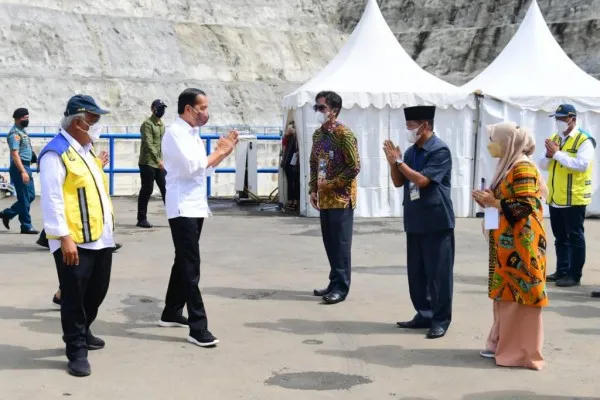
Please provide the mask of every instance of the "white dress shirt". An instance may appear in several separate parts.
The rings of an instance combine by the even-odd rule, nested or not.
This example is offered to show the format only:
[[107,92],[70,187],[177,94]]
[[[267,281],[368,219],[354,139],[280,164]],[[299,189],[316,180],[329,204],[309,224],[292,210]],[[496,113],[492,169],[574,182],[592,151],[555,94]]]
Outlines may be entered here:
[[[41,204],[45,230],[47,235],[61,237],[69,235],[69,231],[64,210],[63,184],[66,177],[66,169],[61,157],[56,152],[46,152],[40,161]],[[103,183],[103,173],[95,161],[91,153],[92,145],[81,146],[76,140],[62,129],[59,134],[63,135],[74,149],[80,154],[92,173],[97,184],[104,212],[104,229],[101,238],[94,242],[79,244],[77,246],[84,249],[97,250],[115,247],[113,236],[114,229],[111,204]],[[60,240],[54,239],[49,239],[49,250],[53,253],[61,247]]]
[[[585,172],[593,160],[595,149],[592,141],[588,139],[578,149],[576,157],[572,157],[563,151],[557,151],[552,159],[544,156],[539,163],[541,169],[548,171],[551,160],[553,159],[566,168],[579,172]],[[564,143],[569,137],[574,135],[579,131],[579,127],[577,126],[568,134],[558,133],[562,143]],[[558,208],[563,208],[566,206],[560,206],[553,203],[551,206]]]
[[162,140],[162,149],[164,166],[166,171],[166,194],[165,205],[168,220],[179,217],[196,218],[206,218],[211,215],[207,200],[207,190],[206,179],[215,169],[208,167],[208,159],[205,146],[199,135],[199,128],[195,128],[179,117],[172,125],[168,127]]

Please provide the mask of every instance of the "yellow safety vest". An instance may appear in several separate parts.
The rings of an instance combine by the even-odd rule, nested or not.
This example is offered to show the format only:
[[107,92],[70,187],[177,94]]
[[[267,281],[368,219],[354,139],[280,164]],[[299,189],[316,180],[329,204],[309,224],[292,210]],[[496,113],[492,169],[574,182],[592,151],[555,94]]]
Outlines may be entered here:
[[[572,170],[565,167],[552,158],[549,165],[549,189],[548,204],[555,204],[561,206],[579,206],[590,205],[592,198],[592,172],[593,166],[591,162],[586,171],[582,172]],[[566,138],[565,142],[561,144],[561,138],[558,134],[554,134],[550,139],[560,146],[560,151],[564,152],[569,156],[575,158],[580,147],[586,140],[591,140],[595,148],[595,139],[588,133],[580,129],[573,133]]]
[[[66,178],[63,184],[63,193],[65,208],[65,215],[71,238],[76,244],[89,243],[99,240],[102,235],[104,227],[104,212],[110,212],[113,220],[112,207],[110,199],[106,175],[102,172],[103,182],[97,183],[89,167],[82,157],[70,144],[62,134],[58,134],[42,151],[39,157],[40,161],[46,152],[55,152],[60,156],[66,169]],[[104,210],[101,199],[100,190],[105,190],[108,198],[110,210]],[[103,170],[102,162],[93,151],[91,153],[98,167]],[[58,239],[49,235],[48,238]]]

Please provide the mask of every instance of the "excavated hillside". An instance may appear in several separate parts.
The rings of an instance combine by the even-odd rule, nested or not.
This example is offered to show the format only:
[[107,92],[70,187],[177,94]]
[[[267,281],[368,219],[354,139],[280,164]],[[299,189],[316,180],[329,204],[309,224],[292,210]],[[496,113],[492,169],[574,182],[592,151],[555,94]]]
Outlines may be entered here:
[[[176,96],[185,87],[196,86],[207,90],[212,104],[212,124],[280,125],[281,119],[279,108],[282,96],[306,81],[333,57],[360,18],[365,0],[29,0],[0,0],[0,88],[0,118],[8,125],[13,108],[24,105],[30,109],[33,124],[57,124],[67,99],[76,92],[87,92],[113,111],[108,123],[135,125],[147,114],[151,100],[159,96],[171,105],[166,119],[174,118]],[[455,84],[463,83],[485,67],[511,38],[525,14],[530,0],[378,0],[385,18],[403,46],[425,69]],[[595,76],[600,76],[600,0],[578,0],[572,1],[540,0],[539,4],[557,40],[578,65]]]

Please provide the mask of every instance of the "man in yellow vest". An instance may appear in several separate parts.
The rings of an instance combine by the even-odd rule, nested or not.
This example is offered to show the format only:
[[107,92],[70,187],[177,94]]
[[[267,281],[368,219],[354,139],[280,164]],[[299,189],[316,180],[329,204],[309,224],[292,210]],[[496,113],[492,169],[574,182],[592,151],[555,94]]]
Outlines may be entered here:
[[102,349],[105,344],[103,340],[94,336],[90,329],[108,289],[112,264],[114,219],[106,176],[102,168],[102,160],[93,152],[92,143],[98,140],[101,131],[100,116],[109,113],[99,107],[91,96],[78,95],[70,98],[61,123],[61,130],[42,151],[39,157],[42,211],[45,229],[58,272],[61,290],[61,320],[68,361],[68,372],[75,376],[87,376],[92,372],[87,358],[89,350]]
[[557,132],[545,141],[546,154],[540,163],[542,169],[549,171],[549,191],[548,200],[552,230],[555,237],[555,244],[557,260],[556,272],[547,277],[547,281],[554,282],[560,287],[571,287],[579,285],[586,256],[586,246],[584,232],[584,223],[586,208],[592,201],[592,170],[593,160],[596,143],[594,138],[587,132],[581,129],[577,123],[577,113],[575,107],[569,104],[564,104],[559,106],[555,113],[551,117],[555,117]]

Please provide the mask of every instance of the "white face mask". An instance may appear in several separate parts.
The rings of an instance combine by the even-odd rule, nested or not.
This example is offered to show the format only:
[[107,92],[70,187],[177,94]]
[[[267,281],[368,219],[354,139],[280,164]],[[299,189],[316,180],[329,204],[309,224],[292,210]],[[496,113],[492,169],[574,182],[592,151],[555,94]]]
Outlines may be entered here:
[[95,123],[97,124],[90,125],[87,132],[93,143],[97,142],[100,138],[102,127],[99,123]]
[[557,132],[563,134],[561,133],[565,133],[569,128],[569,126],[567,122],[556,120],[555,122],[556,124]]
[[316,119],[318,123],[322,125],[326,123],[329,118],[330,114],[329,112],[325,113],[320,112],[316,112]]
[[407,139],[409,143],[416,143],[418,140],[420,136],[419,134],[418,136],[418,132],[422,126],[421,124],[418,128],[414,129],[411,130],[407,129],[408,134],[408,138]]

